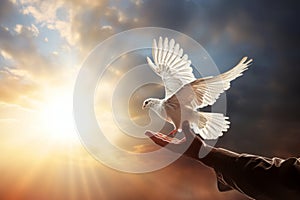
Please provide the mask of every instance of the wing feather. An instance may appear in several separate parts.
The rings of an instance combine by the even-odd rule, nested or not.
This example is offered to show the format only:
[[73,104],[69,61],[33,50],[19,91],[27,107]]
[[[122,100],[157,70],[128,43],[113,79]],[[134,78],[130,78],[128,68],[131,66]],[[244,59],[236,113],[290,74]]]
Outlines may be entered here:
[[[252,59],[247,60],[249,59],[245,56],[235,67],[228,71],[224,73],[217,76],[201,78],[194,81],[181,87],[178,91],[167,100],[166,103],[176,102],[182,105],[190,105],[194,108],[202,108],[206,106],[214,104],[219,97],[222,93],[230,88],[230,84],[233,80],[242,75],[244,71],[248,69],[248,68],[252,63]],[[189,73],[190,72],[182,70],[184,69],[189,70],[183,67],[180,72],[185,76],[183,77],[188,77]]]
[[153,61],[147,56],[147,61],[152,70],[157,73],[161,77],[165,87],[165,95],[167,100],[170,97],[180,88],[186,84],[196,80],[194,76],[192,67],[191,66],[191,62],[186,54],[183,55],[183,50],[177,42],[176,44],[174,38],[169,41],[168,37],[163,40],[161,36],[157,42],[154,38],[152,46],[152,51]]

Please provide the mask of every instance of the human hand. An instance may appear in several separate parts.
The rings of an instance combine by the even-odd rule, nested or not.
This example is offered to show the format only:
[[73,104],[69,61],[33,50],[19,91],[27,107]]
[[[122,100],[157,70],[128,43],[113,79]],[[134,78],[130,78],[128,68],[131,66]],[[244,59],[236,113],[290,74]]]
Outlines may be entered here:
[[[176,153],[183,153],[183,155],[196,159],[198,159],[198,155],[201,147],[206,145],[205,144],[200,138],[196,136],[194,132],[190,129],[188,121],[184,121],[182,125],[182,129],[185,136],[184,138],[180,140],[176,138],[173,138],[161,133],[156,133],[149,131],[145,133],[152,141],[162,147],[164,147]],[[188,146],[187,148],[187,144],[191,144]]]

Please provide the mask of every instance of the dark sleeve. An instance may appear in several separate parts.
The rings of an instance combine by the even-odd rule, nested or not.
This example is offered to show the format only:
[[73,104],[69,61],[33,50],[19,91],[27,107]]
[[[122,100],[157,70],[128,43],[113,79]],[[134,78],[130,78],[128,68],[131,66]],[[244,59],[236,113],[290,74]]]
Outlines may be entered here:
[[220,191],[226,191],[231,189],[235,189],[255,199],[300,199],[300,159],[294,158],[290,158],[285,160],[278,158],[271,158],[273,159],[247,154],[239,154],[223,149],[213,147],[209,154],[205,157],[201,159],[203,163],[213,168],[216,173],[218,181],[218,187]]

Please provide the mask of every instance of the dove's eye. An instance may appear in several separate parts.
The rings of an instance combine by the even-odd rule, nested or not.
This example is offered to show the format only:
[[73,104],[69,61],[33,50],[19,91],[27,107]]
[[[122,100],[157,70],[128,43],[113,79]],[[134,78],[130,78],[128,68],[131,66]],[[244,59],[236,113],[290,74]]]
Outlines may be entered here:
[[150,102],[146,101],[145,104],[146,105]]

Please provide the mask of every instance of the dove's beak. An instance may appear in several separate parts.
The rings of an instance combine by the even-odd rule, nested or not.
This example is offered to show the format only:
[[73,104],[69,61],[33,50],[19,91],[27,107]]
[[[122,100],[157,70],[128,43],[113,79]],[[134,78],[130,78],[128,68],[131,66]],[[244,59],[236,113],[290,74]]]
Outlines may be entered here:
[[142,107],[142,110],[146,109],[145,108],[144,104]]

